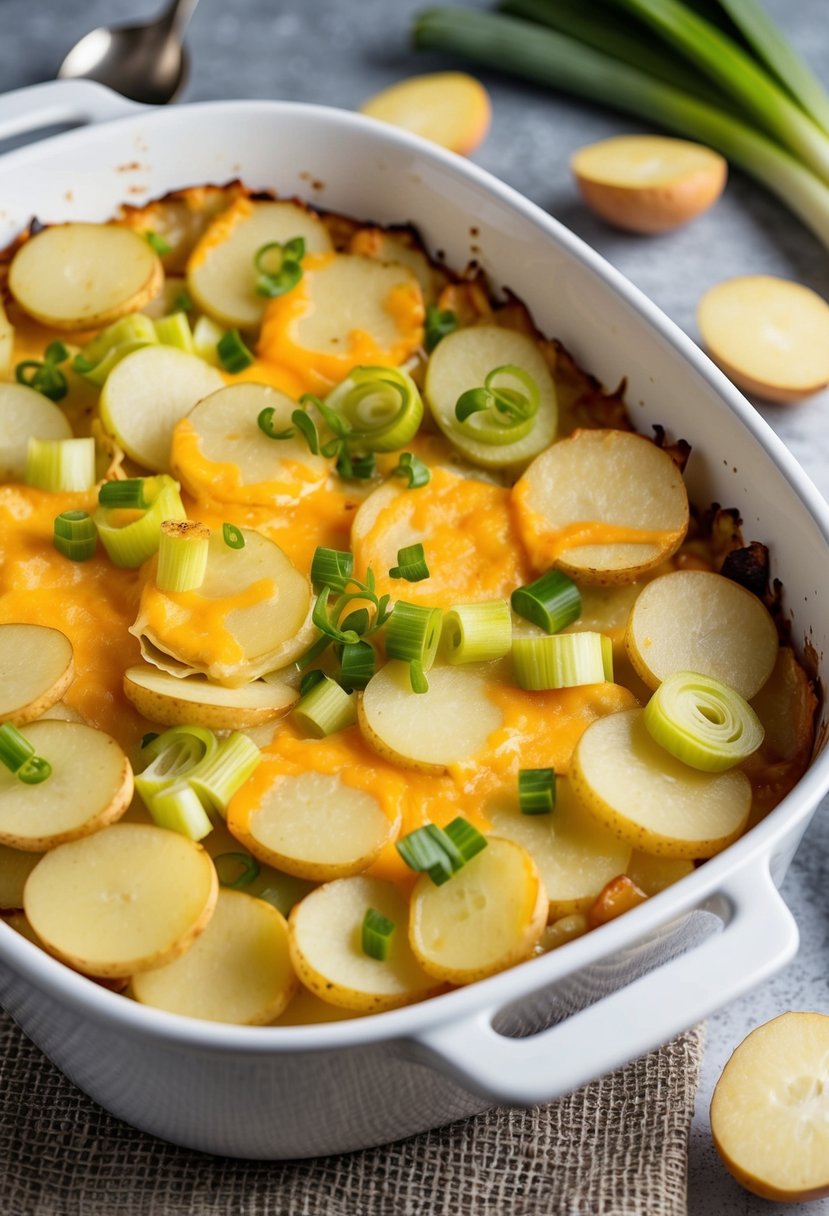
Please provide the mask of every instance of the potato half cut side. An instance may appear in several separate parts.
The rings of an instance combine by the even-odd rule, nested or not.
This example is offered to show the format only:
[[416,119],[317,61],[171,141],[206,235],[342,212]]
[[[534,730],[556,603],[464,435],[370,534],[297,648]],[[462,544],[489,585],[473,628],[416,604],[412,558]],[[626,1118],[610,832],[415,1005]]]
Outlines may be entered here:
[[646,730],[642,710],[629,710],[597,720],[585,731],[575,749],[570,774],[576,794],[590,813],[610,831],[640,850],[676,858],[707,858],[719,852],[739,836],[746,825],[751,803],[751,785],[744,773],[736,769],[710,775],[688,767],[657,745]]
[[[326,1002],[343,1008],[366,1012],[378,1012],[418,1001],[439,991],[442,985],[424,971],[411,951],[407,934],[408,905],[402,894],[390,883],[360,875],[336,880],[319,887],[293,908],[289,921],[291,958],[302,985]],[[366,913],[372,907],[395,924],[388,959],[381,961],[367,955],[362,951],[362,926]]]
[[425,970],[437,978],[460,985],[482,979],[530,957],[547,923],[548,899],[536,865],[527,850],[511,840],[490,836],[486,847],[447,882],[438,886],[425,874],[418,879],[412,895],[409,925],[411,948]]
[[14,256],[9,271],[9,289],[24,311],[45,325],[61,330],[85,330],[102,328],[125,315],[139,310],[161,290],[163,279],[162,264],[147,240],[131,230],[112,224],[71,223],[43,229],[25,242]]
[[480,674],[466,667],[438,667],[429,671],[429,691],[418,695],[412,691],[408,663],[393,661],[386,664],[369,682],[358,705],[358,722],[364,738],[379,754],[405,767],[436,773],[444,772],[448,766],[470,760],[485,746],[488,736],[502,724],[502,712],[486,695],[486,681]]
[[172,437],[175,426],[200,400],[224,385],[222,374],[196,356],[169,346],[152,345],[135,350],[118,363],[106,380],[100,399],[100,414],[105,427],[118,441],[126,452],[145,469],[157,472],[169,472]]
[[487,92],[478,80],[462,72],[435,72],[398,81],[362,103],[359,109],[362,113],[412,132],[462,155],[470,155],[484,138],[490,125],[491,107]]
[[263,384],[245,383],[225,387],[205,398],[177,425],[172,438],[171,466],[186,490],[198,499],[267,506],[291,503],[322,485],[328,476],[330,462],[324,457],[312,454],[302,436],[278,441],[269,438],[256,423],[263,409],[273,409],[272,429],[278,432],[292,429],[291,417],[297,403],[281,392]]
[[31,924],[52,954],[87,974],[102,977],[130,976],[163,965],[182,954],[205,928],[213,912],[218,890],[216,871],[205,849],[181,835],[148,824],[117,824],[90,837],[62,845],[46,855],[32,873],[24,890],[24,909]]
[[298,698],[298,691],[283,684],[254,681],[239,688],[231,689],[212,683],[204,677],[198,675],[182,679],[149,665],[127,668],[124,674],[124,693],[137,710],[152,721],[170,726],[195,724],[214,730],[241,730],[275,720],[288,712]]
[[6,912],[23,908],[23,892],[27,878],[44,854],[18,850],[0,844],[0,911]]
[[41,852],[99,831],[119,818],[129,806],[133,790],[133,775],[128,759],[116,741],[103,732],[84,724],[55,720],[44,720],[27,724],[25,735],[37,754],[51,764],[51,775],[39,784],[28,786],[5,768],[0,769],[0,844],[29,851]]
[[779,645],[776,628],[768,611],[756,596],[731,580],[712,572],[687,570],[669,573],[652,581],[640,593],[629,617],[625,641],[627,652],[638,675],[653,689],[676,671],[689,671],[716,678],[734,689],[747,699],[754,697],[769,677],[774,667]]
[[568,780],[559,777],[556,784],[556,804],[553,811],[543,815],[526,815],[513,808],[495,810],[489,815],[493,830],[498,836],[518,843],[530,854],[538,869],[548,896],[548,920],[552,921],[578,911],[586,910],[609,880],[625,871],[631,856],[630,845],[612,834],[581,806]]
[[[558,418],[556,391],[550,371],[535,342],[529,337],[516,331],[493,326],[475,326],[455,331],[440,342],[429,360],[424,389],[424,394],[436,423],[447,437],[470,461],[481,466],[499,468],[524,466],[554,441],[557,432]],[[476,414],[462,424],[456,417],[455,410],[459,397],[468,390],[483,388],[485,379],[493,370],[510,365],[519,367],[531,377],[539,392],[539,406],[532,428],[527,435],[507,444],[490,444],[476,438],[475,430],[484,414]],[[504,384],[513,388],[512,382],[505,380]]]
[[74,676],[73,648],[69,639],[57,629],[35,624],[0,624],[0,722],[11,721],[20,726],[37,718],[63,697]]
[[332,248],[327,230],[320,219],[307,209],[291,202],[257,202],[241,197],[211,223],[190,256],[187,268],[188,289],[197,305],[226,326],[249,330],[258,328],[268,300],[256,292],[257,271],[253,262],[261,246],[276,242],[283,244],[297,237],[304,238],[306,253],[324,253]]
[[340,775],[309,771],[299,774],[275,774],[272,782],[260,791],[256,807],[245,806],[244,815],[234,815],[234,802],[229,805],[228,820],[230,830],[254,855],[289,874],[319,882],[357,874],[367,869],[397,834],[399,823],[388,818],[378,800],[369,792],[352,787]]
[[29,439],[60,440],[71,438],[73,433],[70,423],[61,409],[41,393],[18,383],[1,383],[0,388],[0,482],[23,482],[25,477]]
[[779,1203],[812,1201],[829,1195],[829,1016],[815,1012],[787,1012],[754,1030],[733,1052],[714,1090],[710,1113],[713,1142],[726,1168],[743,1187],[765,1199]]
[[287,923],[282,915],[268,903],[241,892],[223,889],[219,893],[214,912],[204,931],[184,954],[159,968],[143,972],[133,977],[132,993],[140,1003],[178,1014],[211,1021],[248,1025],[264,1025],[281,1014],[299,987],[289,956]]
[[668,454],[643,436],[617,430],[583,430],[553,446],[537,458],[512,490],[520,533],[533,561],[540,570],[553,565],[587,583],[622,583],[634,581],[673,554],[681,544],[687,530],[689,514],[688,497],[682,475]]

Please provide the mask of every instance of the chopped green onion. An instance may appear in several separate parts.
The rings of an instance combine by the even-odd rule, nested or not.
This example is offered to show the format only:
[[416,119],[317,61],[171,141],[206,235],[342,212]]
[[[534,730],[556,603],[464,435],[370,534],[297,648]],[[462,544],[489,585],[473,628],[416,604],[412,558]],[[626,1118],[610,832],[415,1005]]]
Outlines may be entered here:
[[389,658],[396,658],[410,663],[415,661],[420,663],[424,672],[428,672],[433,664],[440,639],[443,616],[443,610],[409,603],[405,601],[397,601],[388,623],[386,635],[386,652]]
[[459,816],[446,825],[443,831],[459,852],[464,864],[487,847],[487,838],[463,817]]
[[26,474],[26,484],[39,489],[52,492],[87,491],[95,485],[95,440],[90,437],[55,440],[46,440],[30,437],[28,443]]
[[53,542],[56,550],[73,561],[86,561],[94,555],[97,543],[97,531],[94,521],[88,512],[80,510],[70,510],[61,513],[54,519],[54,535]]
[[426,312],[424,339],[424,346],[427,353],[431,353],[442,339],[457,329],[459,322],[456,314],[450,310],[442,310],[434,305],[428,305]]
[[336,591],[344,591],[346,585],[352,577],[354,561],[352,553],[345,551],[340,551],[318,546],[313,555],[310,574],[312,583],[315,587],[327,586]]
[[301,262],[305,254],[305,242],[303,237],[295,237],[285,243],[271,242],[265,244],[258,249],[254,257],[254,267],[256,271],[255,289],[258,294],[268,298],[275,298],[287,293],[295,287],[303,277]]
[[257,879],[262,869],[257,860],[248,853],[236,852],[227,852],[213,858],[220,885],[229,889],[242,889]]
[[21,782],[28,785],[34,785],[39,784],[48,779],[52,772],[51,764],[43,758],[38,756],[32,756],[19,768],[16,775]]
[[156,326],[150,318],[140,313],[135,313],[122,318],[108,326],[87,343],[75,357],[73,364],[73,370],[98,386],[102,386],[113,369],[124,357],[136,350],[159,341]]
[[11,722],[0,724],[0,762],[20,780],[25,784],[39,784],[51,775],[51,766],[48,761],[36,755],[34,747]]
[[192,331],[187,317],[184,312],[178,311],[172,314],[157,319],[154,323],[155,332],[159,343],[179,349],[192,355],[195,351]]
[[428,693],[429,689],[429,682],[424,670],[423,663],[417,660],[412,660],[409,664],[410,687],[414,693],[420,695]]
[[146,807],[157,826],[174,831],[194,841],[201,840],[213,830],[213,825],[198,796],[188,783],[168,786],[150,797]]
[[15,377],[18,382],[39,392],[53,401],[61,400],[68,393],[68,380],[58,366],[69,358],[69,350],[61,340],[52,341],[46,348],[43,360],[24,360],[15,367]]
[[431,475],[429,467],[411,452],[402,452],[398,464],[391,472],[391,476],[398,476],[407,480],[409,489],[419,488],[425,485],[430,481]]
[[150,504],[145,493],[145,478],[128,478],[130,479],[105,481],[100,487],[98,494],[98,502],[100,507],[127,509],[147,509]]
[[415,830],[396,842],[396,848],[405,863],[413,870],[427,873],[436,885],[442,885],[488,844],[486,838],[463,817],[457,817],[444,830],[431,823]]
[[[342,454],[338,462],[337,469],[338,474],[345,479],[368,480],[374,476],[376,471],[376,456],[372,451],[364,454]],[[341,468],[342,456],[347,455],[348,470]]]
[[110,559],[116,565],[123,568],[136,568],[158,551],[161,535],[161,525],[164,520],[186,519],[186,513],[180,497],[178,483],[166,474],[143,479],[145,497],[150,504],[140,517],[123,525],[119,524],[120,507],[99,506],[95,516],[98,533]]
[[303,698],[309,692],[326,678],[325,673],[318,669],[311,669],[302,675],[299,687],[300,698]]
[[193,344],[196,355],[213,366],[219,364],[218,344],[222,339],[224,332],[216,322],[206,315],[202,315],[197,319],[193,328]]
[[602,655],[604,678],[606,682],[614,682],[614,668],[613,645],[611,638],[606,635],[602,635]]
[[182,290],[176,297],[172,305],[174,313],[179,312],[189,313],[193,308],[193,302],[189,295],[186,291]]
[[389,576],[394,579],[402,579],[408,582],[412,583],[428,579],[430,575],[422,542],[400,548],[397,558],[398,565],[389,569]]
[[442,639],[447,661],[452,664],[492,661],[501,658],[509,652],[512,644],[512,620],[509,605],[506,600],[496,600],[471,604],[457,605],[450,609],[444,617]]
[[155,582],[160,591],[179,593],[198,589],[203,583],[207,567],[210,529],[202,523],[188,520],[166,520],[161,523],[157,570]]
[[214,756],[218,745],[213,732],[195,725],[187,725],[169,729],[142,742],[142,752],[147,763],[142,772],[135,775],[135,788],[147,806],[155,795],[180,783],[204,760]]
[[205,758],[187,777],[188,784],[198,795],[204,805],[224,816],[231,798],[245,783],[261,762],[262,755],[260,750],[246,734],[235,732],[220,743],[216,751],[210,756]]
[[511,649],[517,682],[522,689],[533,690],[555,689],[605,682],[605,673],[602,635],[594,631],[527,638],[515,638]]
[[[296,427],[301,433],[305,439],[311,453],[314,454],[319,454],[320,450],[320,443],[319,436],[316,425],[313,419],[301,409],[297,409],[292,414],[292,421]],[[323,453],[327,455],[330,453]]]
[[140,742],[140,747],[143,751],[152,742],[160,737],[160,733],[152,731],[144,734]]
[[764,729],[754,710],[740,694],[717,679],[692,672],[677,672],[667,677],[654,693],[644,710],[644,723],[656,742],[685,764],[704,772],[722,772],[741,762],[759,748],[764,739]]
[[519,805],[521,813],[527,815],[536,815],[549,813],[554,809],[556,800],[556,774],[554,769],[523,769],[518,772]]
[[395,923],[373,908],[368,908],[363,919],[361,934],[362,949],[364,954],[380,961],[384,961],[388,958],[391,947],[391,940],[396,928]]
[[240,528],[233,524],[225,522],[223,525],[223,539],[226,546],[235,550],[242,550],[245,546],[245,538]]
[[348,693],[337,683],[328,676],[324,676],[310,690],[304,694],[293,710],[293,718],[306,732],[317,738],[322,738],[354,725],[356,721],[356,703],[353,693]]
[[224,370],[231,374],[237,374],[254,364],[254,355],[245,344],[238,329],[231,329],[224,334],[216,345],[216,352],[219,360]]
[[58,365],[69,359],[70,352],[69,348],[60,340],[54,340],[47,345],[44,354],[44,363],[52,365]]
[[376,672],[376,655],[373,647],[369,642],[361,641],[343,644],[340,660],[339,682],[344,688],[352,690],[364,688]]
[[[467,432],[480,442],[491,445],[515,443],[530,433],[534,426],[540,403],[539,388],[532,376],[521,367],[514,365],[504,365],[491,370],[485,378],[483,387],[468,390],[459,397],[455,409],[455,416],[460,423],[465,424]],[[485,418],[470,419],[481,413]]]
[[269,438],[275,440],[287,440],[293,438],[295,434],[294,428],[290,427],[280,431],[276,430],[273,420],[275,413],[274,407],[266,407],[261,410],[257,416],[257,427]]
[[158,256],[162,257],[171,252],[172,247],[166,239],[153,231],[146,231],[144,235],[147,242]]
[[556,633],[577,620],[581,614],[581,594],[573,580],[556,570],[550,570],[535,581],[512,592],[511,607],[519,615],[549,633]]
[[347,633],[352,632],[361,638],[369,631],[371,624],[371,614],[367,608],[361,607],[350,612],[341,620],[340,627],[343,633]]
[[[347,378],[331,392],[324,403],[333,414],[346,424],[348,438],[362,449],[375,452],[392,452],[402,447],[412,439],[417,432],[423,417],[424,409],[419,390],[410,376],[401,369],[375,366],[361,366],[353,369]],[[332,421],[324,415],[330,426]]]

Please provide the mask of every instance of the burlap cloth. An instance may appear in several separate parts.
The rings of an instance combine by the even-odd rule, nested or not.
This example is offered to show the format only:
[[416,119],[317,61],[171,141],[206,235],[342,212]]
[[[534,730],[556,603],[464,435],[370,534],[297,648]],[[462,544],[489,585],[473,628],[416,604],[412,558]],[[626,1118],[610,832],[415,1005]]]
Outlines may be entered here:
[[241,1162],[178,1149],[136,1131],[102,1111],[54,1068],[4,1014],[0,1018],[0,1216],[422,1216],[680,1216],[686,1212],[687,1141],[699,1074],[703,1035],[694,1030],[652,1054],[562,1100],[526,1111],[499,1109],[384,1148],[296,1163]]

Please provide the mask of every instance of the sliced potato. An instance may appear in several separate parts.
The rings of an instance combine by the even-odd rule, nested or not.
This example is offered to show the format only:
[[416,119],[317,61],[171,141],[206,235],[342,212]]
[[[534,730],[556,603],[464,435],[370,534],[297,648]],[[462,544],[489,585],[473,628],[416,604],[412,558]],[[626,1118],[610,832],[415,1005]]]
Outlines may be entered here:
[[0,482],[24,483],[29,439],[59,440],[71,438],[73,434],[71,426],[62,410],[41,393],[18,383],[0,383]]
[[250,330],[259,327],[268,300],[256,292],[255,255],[263,245],[276,242],[283,244],[297,237],[304,238],[306,254],[323,253],[332,249],[328,233],[322,221],[308,209],[289,201],[270,202],[239,198],[212,222],[192,252],[187,265],[187,282],[190,293],[198,306],[226,326]]
[[124,205],[117,222],[142,234],[153,233],[164,240],[170,248],[161,258],[168,276],[183,274],[188,259],[193,249],[213,219],[245,193],[244,187],[238,182],[231,182],[226,185],[191,186],[138,206]]
[[487,846],[447,882],[436,886],[426,874],[420,876],[412,893],[409,924],[410,945],[425,971],[440,979],[459,984],[470,983],[503,970],[531,956],[547,922],[548,898],[531,854],[515,842],[490,835]]
[[205,398],[176,427],[172,438],[171,467],[187,491],[197,498],[271,507],[290,504],[324,484],[329,472],[330,460],[309,451],[307,443],[301,435],[280,442],[269,438],[256,423],[263,409],[273,410],[272,427],[277,432],[293,429],[291,417],[297,403],[284,394],[264,384],[244,383],[225,387]]
[[229,689],[211,682],[205,677],[197,675],[182,679],[147,665],[127,669],[124,674],[124,693],[137,710],[152,721],[170,726],[195,724],[214,730],[241,730],[274,720],[288,712],[298,698],[298,691],[283,684],[254,681],[239,688]]
[[129,976],[161,966],[182,954],[205,928],[215,908],[218,886],[215,869],[205,849],[182,835],[155,826],[129,823],[117,824],[90,837],[59,846],[44,857],[29,877],[24,893],[24,910],[34,929],[51,953],[88,975],[106,977]]
[[408,267],[417,277],[426,304],[434,302],[438,290],[445,280],[445,275],[431,264],[413,232],[408,229],[398,230],[370,227],[359,229],[352,238],[348,247],[348,252],[370,257],[385,263],[395,263]]
[[14,347],[14,328],[9,320],[2,299],[0,299],[0,376],[7,376],[11,370]]
[[390,820],[379,801],[369,792],[350,786],[339,774],[311,771],[298,774],[274,773],[272,780],[264,789],[260,783],[256,805],[252,808],[246,802],[243,814],[234,814],[234,802],[228,808],[228,825],[231,831],[257,857],[290,874],[320,882],[356,874],[366,870],[397,835],[401,818]]
[[407,78],[397,82],[362,103],[359,110],[364,114],[412,132],[462,155],[470,155],[483,140],[490,125],[491,107],[487,92],[478,80],[462,72],[439,72]]
[[[294,905],[312,890],[314,885],[307,881],[277,870],[267,864],[256,861],[235,835],[231,833],[225,821],[219,820],[215,824],[213,830],[202,842],[203,846],[217,865],[217,873],[221,867],[220,881],[230,875],[232,880],[244,872],[247,861],[244,865],[241,859],[250,858],[259,868],[257,875],[244,884],[244,893],[263,900],[277,909],[286,918]],[[235,856],[235,861],[227,857],[228,853]],[[218,861],[225,854],[224,861]]]
[[[556,437],[558,421],[556,390],[552,377],[536,342],[525,334],[499,327],[482,325],[457,330],[443,339],[433,352],[428,364],[424,388],[424,395],[437,425],[450,441],[473,463],[490,468],[522,467],[550,445]],[[475,430],[485,414],[475,414],[463,424],[456,419],[455,410],[458,399],[466,391],[483,387],[486,376],[494,370],[509,365],[518,366],[531,377],[537,387],[540,398],[538,412],[529,434],[511,443],[492,445],[476,439]]]
[[[304,986],[325,1002],[344,1008],[365,1012],[376,1012],[409,1004],[436,993],[442,986],[422,969],[411,951],[406,929],[409,914],[407,902],[398,889],[390,883],[360,875],[336,880],[317,888],[295,906],[289,919],[291,958],[296,972]],[[372,907],[395,924],[388,959],[381,961],[367,955],[362,951],[362,925],[366,913]]]
[[746,825],[751,803],[751,785],[743,773],[736,769],[710,774],[686,766],[657,745],[645,729],[643,711],[634,708],[597,720],[585,731],[575,749],[570,774],[574,790],[589,812],[613,833],[640,850],[675,858],[706,858],[718,853],[739,836]]
[[537,568],[545,569],[553,565],[585,583],[630,583],[660,564],[680,547],[687,529],[689,516],[688,497],[682,476],[669,454],[644,437],[630,432],[611,430],[581,430],[542,453],[515,486],[513,493],[520,534]]
[[469,761],[483,748],[490,734],[502,724],[502,712],[486,695],[487,684],[483,676],[468,667],[450,666],[432,668],[428,675],[429,691],[418,695],[412,691],[408,663],[391,660],[370,680],[358,704],[358,722],[364,738],[379,754],[404,766],[426,772],[441,773],[451,765]]
[[757,597],[733,581],[713,572],[682,570],[663,575],[649,583],[640,593],[629,617],[625,640],[627,652],[637,673],[649,687],[656,688],[667,677],[677,671],[689,671],[717,678],[750,700],[762,688],[774,668],[779,646],[777,631],[771,616]]
[[223,889],[219,893],[214,912],[206,928],[184,954],[161,967],[135,975],[132,986],[133,995],[141,1003],[182,1015],[212,1021],[246,1025],[264,1025],[282,1013],[299,987],[289,956],[287,923],[282,915],[268,903],[238,891]]
[[196,356],[169,346],[149,345],[134,351],[119,362],[107,378],[99,400],[102,422],[127,453],[144,468],[157,472],[169,472],[171,443],[175,426],[200,400],[224,385],[222,374]]
[[131,230],[111,224],[69,223],[45,228],[24,242],[15,255],[9,269],[9,289],[24,311],[45,325],[66,331],[102,328],[127,314],[140,310],[161,290],[163,279],[162,264],[146,239]]
[[11,720],[19,727],[37,718],[62,698],[74,676],[73,648],[69,639],[60,631],[42,624],[0,624],[0,723]]
[[648,897],[633,881],[629,876],[622,874],[615,877],[607,883],[590,907],[587,914],[588,929],[594,929],[620,916],[645,902]]
[[80,713],[64,701],[60,701],[53,705],[40,716],[39,720],[43,721],[47,720],[62,721],[78,723],[83,723],[86,721]]
[[4,912],[23,908],[23,890],[28,877],[43,855],[42,853],[23,851],[0,844],[0,909]]
[[552,921],[575,912],[588,909],[608,881],[626,870],[631,856],[630,845],[612,834],[581,806],[566,778],[559,777],[556,784],[556,804],[552,813],[541,815],[522,815],[517,808],[497,809],[488,814],[497,836],[517,842],[531,855],[537,867],[548,896],[548,919]]
[[653,896],[695,871],[693,862],[689,860],[649,854],[633,849],[626,872],[636,886],[647,896]]
[[584,913],[576,912],[560,918],[547,925],[536,948],[537,953],[543,953],[557,948],[566,943],[584,935],[588,930],[587,918]]
[[51,764],[51,775],[35,786],[26,784],[5,768],[0,769],[0,843],[23,850],[40,852],[96,832],[119,818],[129,806],[133,790],[133,775],[128,759],[116,741],[106,734],[84,724],[51,720],[28,723],[24,734],[37,754]]

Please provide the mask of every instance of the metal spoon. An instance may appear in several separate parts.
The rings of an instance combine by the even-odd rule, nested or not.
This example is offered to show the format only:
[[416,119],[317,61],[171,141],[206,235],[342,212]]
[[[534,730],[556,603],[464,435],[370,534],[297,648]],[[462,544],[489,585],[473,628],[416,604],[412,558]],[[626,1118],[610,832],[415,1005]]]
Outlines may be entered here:
[[160,17],[150,22],[126,27],[100,27],[87,34],[69,51],[58,72],[59,79],[84,78],[99,82],[136,101],[151,104],[164,104],[174,99],[185,83],[188,72],[188,58],[183,46],[184,34],[199,0],[172,0]]

